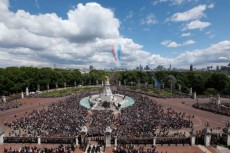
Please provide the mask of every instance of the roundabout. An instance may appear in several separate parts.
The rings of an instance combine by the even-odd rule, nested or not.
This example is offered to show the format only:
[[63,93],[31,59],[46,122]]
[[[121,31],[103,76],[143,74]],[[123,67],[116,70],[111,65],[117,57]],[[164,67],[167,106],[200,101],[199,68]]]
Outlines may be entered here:
[[115,110],[113,109],[119,110],[130,106],[134,104],[134,99],[125,95],[117,94],[113,94],[110,88],[109,80],[108,77],[104,85],[102,82],[102,93],[94,95],[89,96],[82,99],[81,98],[80,105],[88,109],[95,110],[101,110],[107,109]]

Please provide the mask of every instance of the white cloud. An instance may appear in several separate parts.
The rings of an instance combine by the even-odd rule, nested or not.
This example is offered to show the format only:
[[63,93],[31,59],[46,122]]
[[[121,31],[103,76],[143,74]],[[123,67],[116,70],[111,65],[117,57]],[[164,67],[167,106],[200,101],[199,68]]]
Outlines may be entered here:
[[182,33],[181,36],[183,37],[187,37],[191,35],[190,31],[189,33]]
[[157,23],[157,22],[156,18],[154,14],[150,14],[148,15],[143,19],[141,19],[140,24],[143,25],[152,25]]
[[187,2],[198,1],[196,0],[155,0],[153,3],[153,5],[158,5],[156,4],[163,3],[170,2],[170,5],[181,5]]
[[197,6],[187,11],[183,12],[179,12],[174,14],[168,19],[166,19],[173,22],[177,22],[188,21],[195,20],[205,17],[204,11],[206,10],[207,6],[205,5],[200,5],[198,6]]
[[199,29],[201,30],[210,26],[212,24],[208,22],[202,22],[198,20],[194,20],[196,21],[192,21],[185,26],[184,29],[184,30],[188,30]]
[[161,45],[171,48],[174,48],[184,46],[195,44],[195,41],[191,40],[187,40],[187,41],[180,44],[181,43],[177,43],[175,42],[170,40],[166,40],[166,41],[161,42]]
[[[228,63],[229,63],[230,56],[229,51],[230,53],[230,41],[223,41],[216,44],[215,44],[210,47],[206,49],[199,50],[189,51],[182,53],[174,59],[175,65],[183,67],[185,65],[193,64],[197,66],[195,67],[201,67],[205,65],[221,64],[225,65]],[[219,59],[219,57],[227,57],[224,59]]]
[[[209,63],[223,63],[228,61],[217,57],[225,57],[229,60],[230,41],[224,41],[214,45],[207,49],[191,51],[180,54],[174,59],[169,59],[143,50],[143,46],[133,42],[133,40],[121,36],[119,32],[120,22],[114,15],[113,11],[103,7],[99,4],[95,3],[78,4],[77,7],[67,12],[67,19],[63,19],[56,14],[52,13],[33,15],[23,10],[19,10],[15,13],[8,10],[9,5],[7,0],[0,0],[0,9],[1,13],[0,18],[0,67],[11,66],[28,66],[32,65],[37,66],[53,66],[54,63],[59,67],[72,67],[77,68],[88,67],[89,65],[93,65],[97,68],[108,68],[115,67],[111,51],[112,45],[121,44],[122,48],[121,59],[121,67],[133,68],[140,64],[144,65],[148,64],[152,67],[171,63],[176,66],[187,67],[192,63],[203,65]],[[170,46],[183,46],[196,43],[192,40],[187,41],[182,43],[178,43],[171,41],[166,42],[163,44]],[[153,23],[152,17],[149,17],[146,23],[152,24]]]
[[211,9],[214,8],[214,4],[212,3],[208,5],[207,8]]

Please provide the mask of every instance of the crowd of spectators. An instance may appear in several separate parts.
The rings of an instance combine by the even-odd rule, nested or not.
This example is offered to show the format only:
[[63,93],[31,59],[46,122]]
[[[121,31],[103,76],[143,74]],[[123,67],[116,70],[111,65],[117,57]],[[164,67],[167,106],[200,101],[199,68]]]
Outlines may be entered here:
[[61,145],[55,148],[38,147],[34,146],[34,147],[25,146],[18,149],[14,149],[10,148],[8,149],[4,148],[4,153],[73,153],[75,151],[76,147],[73,145],[69,146],[65,146]]
[[61,102],[51,104],[46,111],[45,107],[41,110],[34,110],[26,116],[16,120],[11,123],[7,123],[4,125],[6,125],[15,131],[19,131],[18,132],[14,132],[15,136],[35,137],[39,136],[48,137],[73,137],[78,135],[81,129],[80,128],[85,125],[88,121],[87,114],[87,109],[83,107],[79,104],[80,99],[88,95],[88,93],[84,93],[76,95],[75,95],[68,98],[64,101],[59,101]]
[[143,146],[139,146],[138,148],[135,148],[134,145],[130,144],[132,145],[123,145],[117,146],[116,150],[112,151],[115,153],[157,153],[156,148],[155,146],[150,147],[152,148],[147,148]]
[[106,127],[108,126],[112,127],[116,120],[113,114],[113,111],[111,110],[107,110],[101,111],[97,110],[93,110],[92,113],[93,113],[92,117],[92,121],[89,128],[88,135],[93,136],[104,135]]
[[0,111],[3,111],[11,109],[17,108],[23,105],[23,103],[15,101],[10,101],[12,102],[0,102]]
[[156,103],[152,98],[131,92],[126,92],[122,91],[121,94],[123,94],[133,98],[135,101],[134,105],[127,108],[122,109],[120,113],[115,116],[111,110],[97,111],[99,110],[91,110],[91,113],[84,107],[80,105],[79,101],[85,97],[90,96],[91,92],[82,92],[75,95],[69,96],[66,100],[51,104],[48,108],[44,108],[40,110],[34,110],[30,113],[25,116],[10,123],[4,124],[12,129],[11,136],[16,137],[35,137],[39,136],[44,137],[73,137],[79,135],[82,126],[88,126],[88,136],[103,136],[105,131],[106,127],[109,126],[114,130],[113,134],[117,134],[119,139],[131,139],[148,138],[154,136],[154,129],[161,129],[158,135],[167,135],[169,130],[175,129],[188,128],[192,127],[192,122],[187,118],[185,113],[177,112],[170,108],[165,109],[162,105]]
[[117,125],[118,131],[117,129],[117,134],[120,139],[133,139],[147,137],[152,137],[154,134],[154,129],[162,129],[162,135],[163,135],[167,134],[169,130],[173,129],[190,128],[192,127],[192,121],[191,121],[187,118],[185,113],[183,113],[177,112],[170,108],[164,109],[162,105],[158,104],[151,98],[130,92],[125,92],[127,93],[122,92],[121,94],[124,94],[131,97],[135,99],[135,104],[130,107],[121,110],[121,114],[119,114],[117,121]]
[[215,103],[210,102],[208,103],[200,103],[196,102],[198,103],[194,104],[193,103],[193,107],[199,109],[212,112],[218,114],[227,115],[225,116],[230,116],[230,104],[228,103],[223,103],[218,105]]

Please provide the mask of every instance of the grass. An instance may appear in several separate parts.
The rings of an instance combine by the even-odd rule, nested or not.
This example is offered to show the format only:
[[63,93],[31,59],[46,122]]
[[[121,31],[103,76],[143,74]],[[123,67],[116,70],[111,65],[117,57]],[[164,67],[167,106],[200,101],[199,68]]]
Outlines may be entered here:
[[[173,93],[165,91],[159,91],[155,90],[147,89],[147,93],[151,95],[157,96],[161,96],[166,97],[175,95]],[[140,92],[145,90],[139,89],[140,88],[135,89],[128,87],[126,87],[126,91],[127,90],[133,91]]]
[[74,92],[82,91],[93,90],[98,90],[101,88],[99,87],[77,87],[79,88],[74,88],[61,90],[57,90],[48,92],[44,92],[39,94],[41,96],[54,96],[65,95],[69,95]]

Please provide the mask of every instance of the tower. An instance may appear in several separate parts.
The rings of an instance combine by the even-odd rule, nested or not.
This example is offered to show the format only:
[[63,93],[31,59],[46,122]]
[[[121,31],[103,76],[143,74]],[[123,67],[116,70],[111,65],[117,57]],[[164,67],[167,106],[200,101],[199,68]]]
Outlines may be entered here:
[[191,63],[190,67],[190,71],[193,71],[193,65]]

